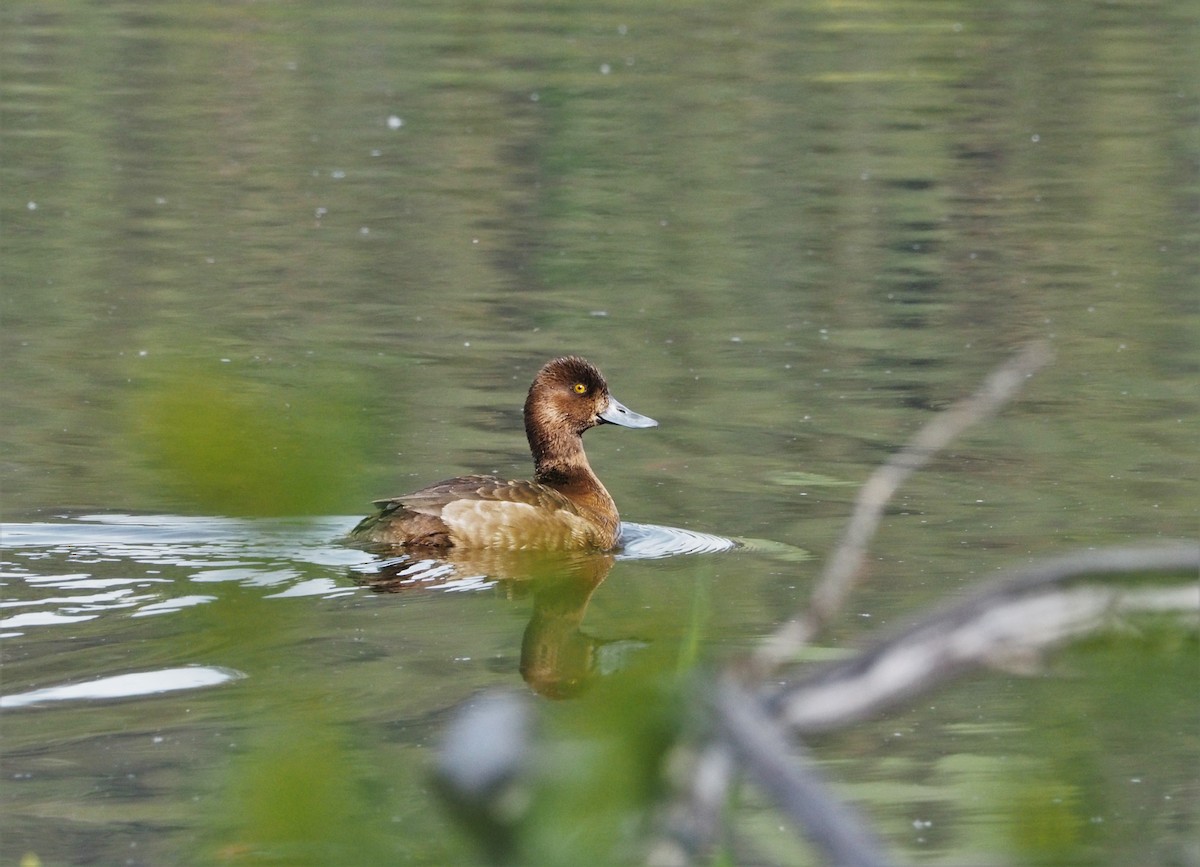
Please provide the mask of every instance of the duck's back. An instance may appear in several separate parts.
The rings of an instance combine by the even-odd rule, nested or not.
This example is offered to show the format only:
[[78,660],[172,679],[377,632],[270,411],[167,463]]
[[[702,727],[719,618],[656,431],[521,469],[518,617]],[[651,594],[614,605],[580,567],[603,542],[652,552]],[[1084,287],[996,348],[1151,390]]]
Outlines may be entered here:
[[374,501],[379,512],[361,521],[349,535],[356,541],[387,545],[446,548],[451,546],[544,549],[612,548],[617,541],[617,524],[587,513],[562,493],[546,485],[531,481],[502,479],[480,475],[449,479],[400,497]]

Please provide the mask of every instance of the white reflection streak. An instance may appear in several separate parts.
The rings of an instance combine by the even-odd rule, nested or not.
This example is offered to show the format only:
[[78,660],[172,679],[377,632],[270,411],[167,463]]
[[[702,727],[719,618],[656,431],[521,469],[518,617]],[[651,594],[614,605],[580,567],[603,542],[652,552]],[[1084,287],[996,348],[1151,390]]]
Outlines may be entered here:
[[142,606],[129,616],[133,617],[150,616],[179,610],[185,608],[216,601],[216,596],[190,595],[189,596],[175,597]]
[[6,618],[0,619],[0,628],[10,628],[52,625],[85,621],[95,619],[98,615],[93,614],[73,616],[65,615],[52,612],[29,612],[19,614]]
[[0,697],[0,708],[17,708],[45,702],[81,700],[99,700],[125,698],[207,687],[247,677],[244,673],[233,669],[213,666],[188,666],[155,671],[119,675],[86,682],[51,687]]
[[284,598],[310,596],[321,596],[325,598],[333,598],[337,596],[352,595],[356,589],[339,586],[333,579],[319,578],[299,582],[280,592],[266,595],[263,598]]

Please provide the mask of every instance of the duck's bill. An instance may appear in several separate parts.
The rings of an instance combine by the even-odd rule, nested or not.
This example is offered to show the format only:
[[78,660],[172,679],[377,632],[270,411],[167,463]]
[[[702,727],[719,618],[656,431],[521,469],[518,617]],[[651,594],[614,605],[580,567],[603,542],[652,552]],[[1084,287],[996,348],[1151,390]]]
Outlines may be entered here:
[[598,415],[601,422],[609,423],[631,428],[649,428],[658,426],[658,421],[630,410],[614,398],[610,397],[608,406]]

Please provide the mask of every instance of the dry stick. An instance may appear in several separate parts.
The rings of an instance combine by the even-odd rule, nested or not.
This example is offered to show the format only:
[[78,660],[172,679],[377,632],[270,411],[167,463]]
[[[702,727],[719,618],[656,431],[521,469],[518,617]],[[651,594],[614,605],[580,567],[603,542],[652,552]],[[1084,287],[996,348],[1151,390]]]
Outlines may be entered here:
[[[1015,395],[1025,380],[1052,359],[1052,351],[1044,341],[1035,341],[991,373],[977,392],[936,416],[899,452],[872,475],[859,494],[853,514],[840,543],[828,561],[812,597],[809,611],[784,623],[760,648],[742,671],[748,682],[764,676],[795,655],[844,607],[865,558],[866,549],[879,524],[885,506],[905,479],[969,426],[991,416]],[[719,741],[702,748],[696,760],[697,767],[727,768],[727,773],[709,775],[703,786],[696,779],[667,824],[673,826],[668,840],[663,840],[652,862],[667,864],[687,863],[714,838],[721,823],[719,805],[723,804],[737,772],[726,760],[727,745]]]
[[[1183,615],[1195,622],[1200,616],[1200,584],[1111,587],[1095,583],[1105,576],[1175,573],[1200,574],[1200,543],[1184,542],[1087,550],[1040,561],[993,580],[970,597],[918,621],[915,625],[847,660],[829,665],[769,698],[729,681],[722,683],[713,704],[721,735],[696,762],[702,768],[707,757],[735,753],[747,775],[768,793],[774,805],[838,866],[857,867],[887,863],[885,852],[857,811],[836,802],[795,737],[844,728],[936,687],[973,666],[1027,661],[1030,654],[1105,627],[1120,616],[1146,613]],[[657,863],[686,864],[707,846],[719,827],[720,811],[713,805],[721,803],[738,770],[725,763],[723,777],[694,786],[687,809],[679,808],[672,859]]]
[[714,707],[719,724],[745,766],[748,776],[761,787],[775,804],[817,848],[839,867],[884,867],[893,863],[886,854],[882,844],[856,809],[836,796],[798,743],[789,738],[781,726],[765,713],[760,697],[745,690],[736,683],[729,681],[719,686]]
[[794,736],[843,728],[939,685],[970,667],[1017,659],[1023,663],[1028,654],[1107,627],[1117,616],[1141,613],[1183,615],[1194,621],[1200,618],[1200,584],[1108,587],[1090,580],[1107,575],[1127,575],[1151,572],[1200,574],[1200,544],[1184,543],[1146,547],[1122,547],[1080,552],[1037,563],[992,583],[975,596],[924,619],[890,640],[884,641],[854,658],[830,666],[764,703],[762,696],[728,681],[720,686],[714,706],[722,732],[744,764],[746,775],[764,789],[778,810],[788,817],[833,863],[845,867],[875,867],[889,863],[886,852],[857,810],[837,800]]
[[763,643],[751,662],[752,672],[761,678],[798,653],[842,610],[862,571],[868,545],[878,527],[885,507],[902,483],[967,428],[993,415],[1016,394],[1026,379],[1051,360],[1053,354],[1046,342],[1034,341],[989,375],[978,391],[940,413],[920,430],[908,444],[895,454],[870,477],[859,493],[853,514],[839,544],[828,561],[811,596],[808,610],[785,623]]
[[1038,562],[990,583],[969,598],[921,619],[915,624],[848,660],[831,664],[775,695],[769,703],[769,714],[785,723],[794,734],[810,734],[843,728],[936,687],[973,666],[1020,664],[1025,667],[1043,649],[1104,628],[1120,616],[1136,614],[1182,614],[1194,619],[1200,615],[1200,584],[1134,586],[1108,586],[1095,581],[1104,576],[1127,576],[1154,572],[1200,574],[1200,546],[1194,542],[1143,547],[1118,547],[1079,552]]

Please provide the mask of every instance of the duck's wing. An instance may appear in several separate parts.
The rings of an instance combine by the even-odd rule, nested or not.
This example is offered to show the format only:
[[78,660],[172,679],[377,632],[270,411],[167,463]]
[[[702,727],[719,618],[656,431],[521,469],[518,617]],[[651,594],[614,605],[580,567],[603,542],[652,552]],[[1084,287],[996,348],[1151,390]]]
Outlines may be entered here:
[[615,542],[615,514],[610,526],[602,518],[586,512],[564,494],[548,486],[530,481],[508,481],[489,476],[466,476],[439,482],[407,495],[375,501],[378,512],[362,521],[350,534],[351,540],[376,544],[444,548],[448,547],[565,550],[612,547]]
[[573,502],[561,493],[544,485],[529,480],[507,480],[485,475],[471,475],[442,481],[405,495],[377,500],[373,503],[381,512],[381,516],[400,509],[433,517],[441,517],[444,507],[452,502],[473,501],[527,504],[539,510],[553,511],[562,509],[574,514],[578,512]]

